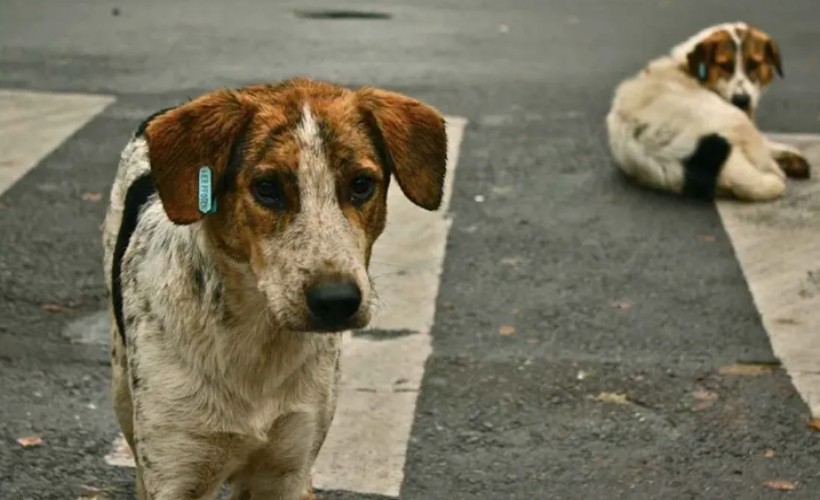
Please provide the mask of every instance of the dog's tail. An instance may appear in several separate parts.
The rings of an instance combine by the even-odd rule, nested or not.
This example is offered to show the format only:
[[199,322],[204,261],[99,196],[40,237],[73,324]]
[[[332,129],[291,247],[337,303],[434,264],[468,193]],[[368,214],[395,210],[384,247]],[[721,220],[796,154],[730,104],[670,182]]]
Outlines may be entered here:
[[713,199],[715,195],[719,175],[731,152],[732,147],[726,138],[718,134],[714,133],[700,137],[693,153],[682,161],[684,172],[683,194],[694,198]]

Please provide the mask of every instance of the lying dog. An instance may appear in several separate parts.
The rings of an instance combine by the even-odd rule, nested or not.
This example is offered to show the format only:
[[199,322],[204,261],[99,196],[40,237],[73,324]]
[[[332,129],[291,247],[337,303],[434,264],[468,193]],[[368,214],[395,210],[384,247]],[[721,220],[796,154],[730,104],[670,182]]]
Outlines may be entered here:
[[311,497],[310,470],[334,415],[339,371],[340,331],[367,325],[375,297],[367,270],[372,247],[385,226],[387,189],[392,175],[409,200],[427,210],[436,210],[442,198],[446,159],[446,137],[443,117],[433,108],[402,95],[370,87],[354,91],[318,81],[296,79],[283,83],[212,92],[178,107],[157,113],[142,124],[122,153],[104,226],[105,274],[111,298],[113,391],[117,420],[136,457],[139,498],[176,500],[215,497],[224,482],[233,484],[233,499],[295,499]]
[[775,41],[761,31],[742,22],[710,27],[674,48],[670,54],[650,62],[639,74],[625,81],[617,88],[612,107],[606,120],[611,150],[618,165],[628,176],[649,187],[702,197],[729,196],[752,201],[764,201],[779,197],[785,192],[785,176],[809,178],[810,167],[798,151],[786,145],[770,142],[759,132],[754,122],[755,113],[761,94],[776,74],[783,75],[780,51]]

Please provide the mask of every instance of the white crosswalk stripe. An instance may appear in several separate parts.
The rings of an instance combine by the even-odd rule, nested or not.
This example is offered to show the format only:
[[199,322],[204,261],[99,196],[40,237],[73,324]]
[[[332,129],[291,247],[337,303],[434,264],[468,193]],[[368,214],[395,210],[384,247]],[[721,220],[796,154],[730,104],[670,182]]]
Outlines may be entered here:
[[[820,416],[820,181],[816,176],[809,180],[791,182],[785,198],[769,204],[745,204],[722,200],[717,205],[725,228],[730,237],[776,356],[780,359],[796,387],[815,416]],[[781,135],[772,135],[775,140],[791,144],[801,149],[815,168],[820,168],[820,135]]]
[[0,194],[9,188],[39,162],[44,157],[80,128],[114,101],[112,97],[96,95],[53,93],[0,89],[0,150],[2,154],[0,161]]

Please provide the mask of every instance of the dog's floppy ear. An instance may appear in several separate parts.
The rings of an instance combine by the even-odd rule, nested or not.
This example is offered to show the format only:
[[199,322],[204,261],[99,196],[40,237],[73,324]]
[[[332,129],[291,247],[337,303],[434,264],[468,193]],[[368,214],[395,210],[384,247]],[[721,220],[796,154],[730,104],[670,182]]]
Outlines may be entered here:
[[736,48],[734,40],[727,30],[718,30],[699,42],[687,55],[687,64],[689,73],[694,77],[700,81],[708,81],[711,77],[715,76],[714,69],[717,65],[723,65],[732,61],[735,56]]
[[744,52],[748,53],[754,59],[759,62],[764,62],[773,68],[781,78],[784,76],[780,49],[778,45],[772,37],[757,27],[751,26],[743,42]]
[[713,55],[717,44],[713,41],[706,40],[697,44],[687,55],[687,61],[689,73],[698,80],[703,81],[708,80],[710,68],[713,59]]
[[771,38],[766,39],[765,52],[766,61],[774,67],[781,78],[784,77],[782,66],[781,53],[778,44]]
[[167,215],[176,224],[189,224],[199,220],[205,215],[200,211],[198,202],[199,186],[199,169],[204,166],[211,167],[214,191],[218,191],[234,148],[253,115],[253,109],[242,101],[238,95],[228,90],[222,90],[205,95],[153,118],[146,127],[145,132],[153,181]]
[[444,118],[437,110],[418,101],[397,93],[371,88],[365,88],[358,91],[359,107],[379,153],[396,178],[400,187],[409,200],[427,210],[436,210],[442,201],[446,171],[447,141]]

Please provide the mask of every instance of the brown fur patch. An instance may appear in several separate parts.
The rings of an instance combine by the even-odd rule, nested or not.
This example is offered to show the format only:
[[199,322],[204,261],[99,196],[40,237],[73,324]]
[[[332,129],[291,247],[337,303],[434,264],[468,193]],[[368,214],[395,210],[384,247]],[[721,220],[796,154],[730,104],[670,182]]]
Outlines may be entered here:
[[[689,72],[707,86],[711,86],[721,79],[731,78],[736,68],[736,61],[737,47],[731,34],[725,30],[718,30],[699,43],[695,47],[688,55],[687,60]],[[701,68],[704,64],[706,69],[705,78],[701,78]]]
[[781,77],[783,74],[780,50],[776,42],[767,34],[757,28],[749,28],[741,38],[741,42],[744,70],[751,80],[758,82],[761,86],[765,86],[773,79],[775,70]]
[[444,119],[437,111],[423,104],[398,94],[377,89],[363,89],[359,92],[360,108],[373,117],[384,142],[398,182],[406,196],[416,204],[429,210],[434,210],[440,205],[443,194],[442,188],[445,176],[447,151]]

